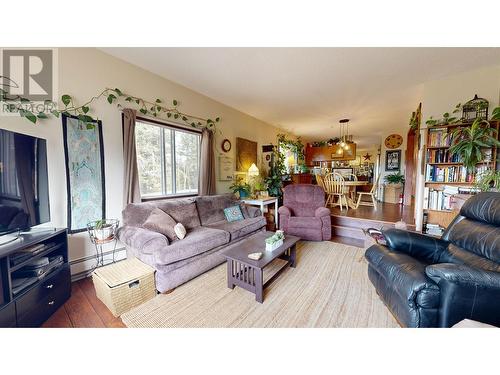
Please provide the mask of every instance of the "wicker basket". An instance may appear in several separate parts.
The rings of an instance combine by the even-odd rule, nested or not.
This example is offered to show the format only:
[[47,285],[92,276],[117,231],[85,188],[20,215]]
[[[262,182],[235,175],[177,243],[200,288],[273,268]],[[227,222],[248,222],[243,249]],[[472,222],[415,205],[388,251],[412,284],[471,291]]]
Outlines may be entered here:
[[122,314],[154,297],[156,293],[154,278],[154,269],[135,258],[122,261],[103,267],[97,269],[93,272],[92,277],[97,296],[109,309],[116,318]]

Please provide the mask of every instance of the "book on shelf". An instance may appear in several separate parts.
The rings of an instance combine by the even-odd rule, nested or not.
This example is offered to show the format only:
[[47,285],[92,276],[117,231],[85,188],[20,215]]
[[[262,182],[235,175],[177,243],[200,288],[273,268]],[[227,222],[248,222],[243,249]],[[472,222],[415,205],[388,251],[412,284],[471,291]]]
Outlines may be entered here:
[[435,189],[428,187],[424,187],[423,206],[424,209],[443,211],[450,211],[458,210],[461,206],[459,201],[464,201],[463,194],[469,195],[479,192],[478,188],[470,187],[464,187],[444,185],[442,189]]
[[428,147],[447,147],[451,145],[452,141],[452,134],[448,132],[448,128],[441,128],[433,129],[435,128],[430,128],[428,134]]
[[444,182],[442,183],[451,182],[455,183],[458,182],[466,182],[470,180],[470,175],[467,171],[466,167],[462,166],[452,166],[442,167],[428,164],[426,167],[426,171],[425,180],[427,182]]
[[450,155],[449,150],[450,149],[428,149],[427,152],[427,163],[460,163],[461,161],[460,157],[456,154],[454,155]]

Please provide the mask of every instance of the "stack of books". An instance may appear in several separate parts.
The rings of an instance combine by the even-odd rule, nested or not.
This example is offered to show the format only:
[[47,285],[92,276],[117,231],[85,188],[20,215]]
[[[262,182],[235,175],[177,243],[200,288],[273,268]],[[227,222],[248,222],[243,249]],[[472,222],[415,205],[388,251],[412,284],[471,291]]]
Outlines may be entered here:
[[10,264],[11,266],[15,266],[36,255],[47,248],[48,247],[44,244],[37,244],[18,251],[14,254],[10,256]]

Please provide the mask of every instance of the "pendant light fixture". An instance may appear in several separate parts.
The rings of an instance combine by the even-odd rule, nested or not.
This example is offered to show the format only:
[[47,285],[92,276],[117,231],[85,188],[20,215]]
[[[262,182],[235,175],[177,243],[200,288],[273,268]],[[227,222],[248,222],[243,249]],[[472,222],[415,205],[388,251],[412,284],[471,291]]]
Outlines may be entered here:
[[339,121],[340,125],[340,139],[338,143],[336,144],[340,146],[340,147],[337,153],[340,154],[342,153],[342,149],[347,150],[350,148],[350,143],[352,143],[352,135],[349,134],[349,119],[342,119]]

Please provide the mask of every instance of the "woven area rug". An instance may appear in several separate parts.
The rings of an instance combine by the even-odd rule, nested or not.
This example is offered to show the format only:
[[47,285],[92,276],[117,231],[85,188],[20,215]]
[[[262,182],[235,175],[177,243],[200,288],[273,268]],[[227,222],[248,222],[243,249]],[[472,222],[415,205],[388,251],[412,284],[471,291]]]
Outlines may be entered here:
[[[367,275],[367,265],[363,249],[331,242],[300,242],[297,249],[297,267],[285,270],[264,292],[264,304],[257,303],[253,294],[238,287],[231,290],[226,286],[226,264],[222,265],[202,275],[179,287],[169,294],[157,296],[153,299],[120,316],[127,327],[170,327],[174,328],[189,327],[399,327],[397,322],[378,297]],[[268,278],[281,261],[279,259],[269,266],[264,278]]]

